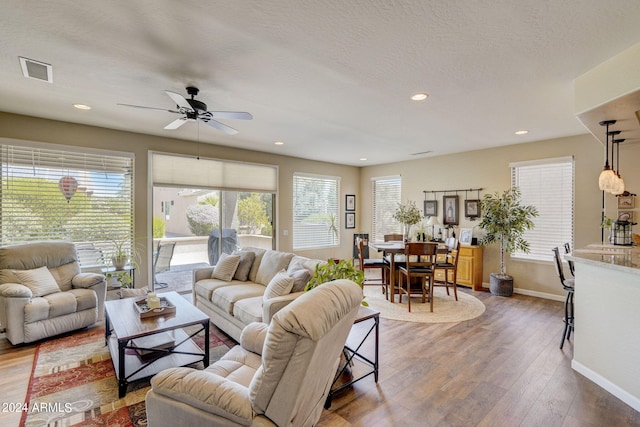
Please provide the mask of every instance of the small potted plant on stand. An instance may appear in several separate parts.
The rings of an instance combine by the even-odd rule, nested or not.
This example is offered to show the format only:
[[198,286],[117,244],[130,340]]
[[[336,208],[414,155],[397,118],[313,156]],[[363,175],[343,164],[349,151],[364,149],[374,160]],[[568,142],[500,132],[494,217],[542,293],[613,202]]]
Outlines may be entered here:
[[413,201],[408,201],[406,204],[399,203],[397,208],[393,216],[394,219],[403,225],[403,233],[405,242],[409,242],[411,239],[411,226],[416,224],[422,220],[422,214]]
[[501,193],[485,194],[481,204],[482,217],[479,227],[485,231],[486,235],[481,239],[480,244],[487,245],[497,241],[500,242],[500,274],[490,273],[490,290],[492,294],[502,296],[510,296],[513,292],[513,277],[507,274],[503,254],[518,251],[529,253],[529,244],[523,237],[524,232],[535,227],[532,219],[538,215],[537,209],[533,206],[526,206],[521,204],[519,188],[515,187]]

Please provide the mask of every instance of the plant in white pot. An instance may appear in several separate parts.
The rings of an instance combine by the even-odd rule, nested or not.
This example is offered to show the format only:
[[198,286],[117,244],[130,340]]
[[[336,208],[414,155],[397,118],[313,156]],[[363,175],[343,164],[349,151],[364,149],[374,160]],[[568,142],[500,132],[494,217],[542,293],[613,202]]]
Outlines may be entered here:
[[504,259],[504,253],[512,253],[516,251],[529,252],[529,245],[523,236],[526,231],[534,228],[533,218],[539,214],[534,206],[528,206],[521,203],[521,194],[518,188],[514,187],[501,193],[485,194],[481,205],[482,217],[479,227],[485,231],[485,236],[481,239],[480,244],[487,245],[496,242],[500,242],[500,274],[490,273],[490,290],[492,294],[503,296],[510,296],[513,292],[513,277],[507,274]]
[[403,234],[405,242],[408,242],[411,238],[411,227],[421,221],[423,217],[420,211],[416,205],[414,201],[409,201],[404,204],[399,203],[397,208],[394,213],[393,218],[401,224],[403,225]]

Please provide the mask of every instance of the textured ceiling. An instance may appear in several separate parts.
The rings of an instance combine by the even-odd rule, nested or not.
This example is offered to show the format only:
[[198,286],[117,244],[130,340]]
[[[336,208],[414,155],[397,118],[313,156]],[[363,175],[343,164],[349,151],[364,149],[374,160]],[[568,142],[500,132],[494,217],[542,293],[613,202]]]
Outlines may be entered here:
[[[354,165],[370,165],[416,158],[410,154],[431,151],[430,156],[586,133],[586,128],[576,119],[573,106],[573,79],[640,41],[640,0],[603,0],[383,1],[368,0],[178,1],[163,0],[73,1],[3,0],[0,45],[0,111],[172,137]],[[188,84],[201,88],[198,98],[212,110],[235,110],[252,112],[253,121],[220,120],[240,131],[231,137],[207,126],[188,123],[174,131],[162,128],[178,117],[167,112],[127,108],[117,102],[170,109],[175,106],[163,91],[183,92]],[[18,55],[53,65],[53,85],[22,77]],[[408,99],[414,92],[429,92],[429,99],[420,103]],[[90,112],[73,109],[74,102],[92,105]],[[513,135],[519,129],[530,130],[526,136]],[[285,146],[274,146],[275,140],[285,141]]]

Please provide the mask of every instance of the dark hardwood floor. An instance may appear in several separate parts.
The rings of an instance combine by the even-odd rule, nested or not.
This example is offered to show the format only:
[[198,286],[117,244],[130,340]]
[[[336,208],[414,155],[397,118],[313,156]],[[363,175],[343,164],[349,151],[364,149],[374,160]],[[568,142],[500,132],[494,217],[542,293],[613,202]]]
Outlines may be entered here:
[[640,413],[571,369],[572,343],[566,343],[563,350],[559,349],[563,326],[562,320],[563,304],[559,302],[519,295],[506,298],[464,289],[485,302],[486,312],[475,320],[454,324],[423,324],[380,319],[380,377],[377,385],[370,376],[336,395],[329,410],[324,411],[319,426],[640,426]]
[[[477,319],[455,324],[421,324],[380,319],[380,377],[377,385],[371,375],[336,395],[330,408],[323,413],[318,426],[580,426],[640,426],[640,413],[571,369],[572,343],[566,343],[563,351],[559,349],[562,330],[562,303],[520,295],[507,298],[493,296],[487,293],[462,290],[476,296],[486,304],[486,312]],[[23,402],[36,345],[12,347],[5,338],[0,338],[0,375],[2,402]],[[0,412],[0,426],[18,426],[20,414]],[[371,343],[367,342],[364,352],[372,352]],[[353,369],[356,374],[361,367],[356,363]]]

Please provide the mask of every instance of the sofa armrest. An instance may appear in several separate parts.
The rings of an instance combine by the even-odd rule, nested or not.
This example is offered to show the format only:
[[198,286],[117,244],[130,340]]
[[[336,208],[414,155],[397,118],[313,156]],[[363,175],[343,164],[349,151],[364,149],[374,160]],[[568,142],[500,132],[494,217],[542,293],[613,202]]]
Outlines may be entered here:
[[0,286],[0,294],[2,297],[13,298],[32,298],[33,296],[32,291],[28,287],[21,284],[13,283],[6,283],[1,285]]
[[273,316],[276,313],[294,300],[298,297],[304,294],[304,290],[300,292],[296,292],[264,300],[263,303],[263,316],[262,318],[264,323],[269,324]]
[[238,424],[247,425],[251,424],[254,414],[249,398],[249,393],[246,387],[211,372],[187,368],[170,368],[160,372],[151,379],[151,384],[153,392],[202,410],[228,419]]
[[246,350],[261,355],[269,326],[268,324],[260,322],[252,322],[243,329],[240,338],[240,345]]
[[203,268],[198,268],[193,270],[193,278],[192,283],[194,284],[199,281],[205,279],[210,279],[214,270],[214,267],[205,267]]
[[95,273],[86,272],[84,273],[80,273],[72,278],[72,287],[77,288],[91,288],[98,285],[106,280],[104,275],[99,274]]

